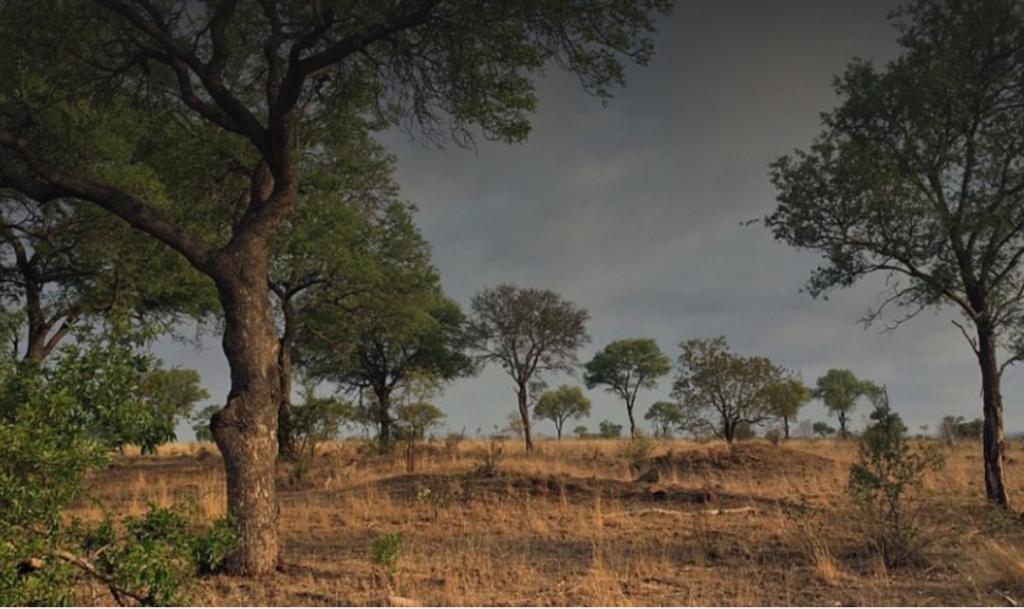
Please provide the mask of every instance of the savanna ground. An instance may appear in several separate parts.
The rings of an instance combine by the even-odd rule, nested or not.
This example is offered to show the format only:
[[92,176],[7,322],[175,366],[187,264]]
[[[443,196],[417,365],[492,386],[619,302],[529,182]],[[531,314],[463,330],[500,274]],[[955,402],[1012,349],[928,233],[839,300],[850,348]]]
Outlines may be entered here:
[[[948,451],[945,470],[927,477],[920,514],[926,545],[912,565],[887,570],[864,535],[864,520],[845,498],[848,466],[856,459],[856,442],[794,440],[777,447],[760,440],[740,444],[732,451],[722,444],[656,440],[646,456],[623,440],[543,440],[534,454],[525,455],[518,441],[465,440],[458,444],[426,443],[415,474],[407,473],[403,457],[376,457],[355,440],[325,446],[307,466],[282,465],[279,474],[284,569],[270,578],[251,579],[216,576],[201,579],[192,593],[194,603],[213,605],[376,605],[408,599],[428,605],[1007,605],[1024,601],[1024,526],[984,505],[979,446],[963,443]],[[149,501],[163,506],[194,496],[203,517],[211,520],[225,511],[221,458],[211,446],[179,444],[164,447],[157,456],[124,455],[89,482],[90,498],[71,509],[72,515],[97,520],[105,509],[120,515],[141,514]],[[393,574],[370,558],[373,540],[396,531],[403,537]],[[1024,501],[1018,460],[1024,445],[1014,442],[1008,450],[1011,496]],[[106,603],[110,600],[83,589],[80,603]]]

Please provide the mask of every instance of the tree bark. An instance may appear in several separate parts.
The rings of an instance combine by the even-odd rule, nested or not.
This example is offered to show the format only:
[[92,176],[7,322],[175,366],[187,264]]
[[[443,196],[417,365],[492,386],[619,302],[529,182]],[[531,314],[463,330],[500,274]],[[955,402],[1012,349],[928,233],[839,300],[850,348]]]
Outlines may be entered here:
[[380,454],[385,454],[390,446],[391,440],[391,425],[392,421],[390,415],[390,391],[386,389],[376,389],[375,394],[377,398],[379,410],[379,426],[378,449]]
[[290,301],[285,296],[281,302],[284,327],[282,334],[279,340],[278,355],[279,385],[278,422],[277,431],[280,456],[287,459],[293,459],[297,456],[291,416],[291,399],[293,379],[292,349],[294,340],[295,326],[294,311]]
[[627,412],[630,425],[630,430],[631,438],[634,439],[636,438],[636,425],[634,417],[634,403],[631,401],[627,401]]
[[846,421],[846,412],[841,410],[838,413],[838,419],[840,426],[840,436],[843,440],[847,438]]
[[1005,450],[1000,380],[1000,373],[996,351],[996,334],[985,320],[977,322],[978,346],[977,351],[982,378],[982,389],[984,420],[983,435],[983,458],[987,499],[994,504],[1006,508],[1010,507],[1008,495],[1005,484],[1004,463]]
[[735,435],[735,424],[725,420],[723,423],[723,438],[726,440],[727,444],[731,445],[734,443]]
[[279,565],[280,551],[277,527],[278,508],[274,474],[278,449],[277,436],[280,377],[278,373],[278,341],[273,322],[267,282],[267,251],[264,243],[248,238],[245,244],[235,244],[231,251],[222,253],[212,264],[212,276],[217,286],[225,317],[223,347],[231,370],[231,387],[226,406],[215,414],[211,422],[211,431],[224,459],[227,487],[228,510],[234,519],[240,547],[228,561],[228,570],[234,574],[257,575],[272,573]]
[[525,442],[525,448],[526,452],[530,452],[534,449],[532,438],[529,416],[529,403],[528,390],[525,383],[521,383],[518,388],[517,396],[518,398],[518,405],[523,425],[523,430]]
[[784,426],[784,439],[789,441],[790,437],[790,427],[788,417],[784,416],[783,418]]

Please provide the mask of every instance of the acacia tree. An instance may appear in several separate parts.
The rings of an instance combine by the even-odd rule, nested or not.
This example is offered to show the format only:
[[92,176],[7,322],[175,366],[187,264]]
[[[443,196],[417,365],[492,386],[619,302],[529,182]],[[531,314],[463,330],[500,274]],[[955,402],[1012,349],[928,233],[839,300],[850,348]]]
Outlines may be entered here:
[[682,406],[685,425],[698,434],[709,431],[715,436],[732,444],[742,430],[764,422],[772,416],[767,392],[782,378],[782,370],[762,356],[742,356],[731,352],[724,336],[710,339],[691,339],[680,344],[682,352],[678,360],[679,372],[674,382],[673,395]]
[[787,441],[790,437],[790,420],[795,419],[799,411],[812,397],[812,391],[797,377],[787,377],[779,380],[768,388],[766,396],[770,410],[775,417],[782,419],[783,423],[784,437]]
[[547,391],[541,394],[534,407],[534,417],[552,421],[556,428],[557,439],[561,440],[564,424],[571,419],[578,419],[590,415],[591,407],[591,402],[584,394],[581,388],[577,386],[562,385],[556,389]]
[[166,247],[132,231],[125,223],[98,210],[71,205],[58,200],[44,207],[16,193],[0,193],[0,297],[9,308],[19,308],[23,311],[25,348],[21,359],[39,365],[78,327],[100,316],[108,317],[118,312],[131,314],[147,325],[169,330],[183,317],[202,320],[216,309],[216,299],[209,282]]
[[552,291],[503,284],[492,288],[485,288],[474,296],[471,305],[472,315],[468,328],[469,345],[477,352],[481,361],[498,363],[514,381],[526,450],[530,452],[533,448],[529,413],[531,382],[545,373],[559,372],[572,373],[577,365],[577,351],[591,340],[584,329],[590,314]]
[[683,414],[680,406],[677,402],[659,401],[651,405],[645,414],[644,419],[652,422],[655,427],[655,435],[664,438],[671,438],[674,429],[679,428],[683,421]]
[[418,290],[399,298],[392,293],[372,296],[370,302],[352,304],[363,312],[353,315],[352,310],[333,301],[320,302],[308,307],[299,331],[298,360],[306,376],[314,380],[332,382],[352,392],[366,388],[373,393],[376,410],[375,419],[379,426],[379,446],[382,453],[391,445],[394,416],[392,409],[392,394],[399,388],[418,377],[427,377],[438,384],[473,373],[473,361],[465,353],[465,318],[457,303],[442,296],[435,275],[429,290]]
[[[328,175],[313,174],[300,198],[302,203],[286,222],[272,243],[268,283],[277,308],[279,388],[278,426],[279,452],[286,458],[297,456],[292,436],[289,411],[292,397],[295,340],[306,309],[313,303],[329,301],[337,304],[342,311],[356,308],[347,301],[372,293],[411,283],[410,289],[434,275],[430,262],[429,245],[418,232],[411,218],[412,207],[397,200],[397,187],[392,178],[393,160],[365,134],[339,145],[339,166]],[[341,316],[335,322],[345,324]]]
[[[371,115],[377,127],[403,120],[439,143],[447,134],[464,143],[476,126],[488,137],[516,142],[525,138],[536,102],[532,81],[551,61],[577,74],[584,88],[603,97],[624,82],[623,59],[643,64],[651,57],[655,13],[669,11],[669,0],[594,2],[476,2],[413,0],[346,5],[284,2],[109,0],[86,2],[11,0],[0,6],[0,182],[46,205],[59,198],[93,203],[177,251],[215,283],[224,313],[223,348],[232,371],[227,405],[212,418],[211,429],[225,461],[228,503],[239,533],[239,549],[228,567],[236,573],[271,573],[279,561],[274,474],[280,382],[277,361],[278,340],[268,291],[269,243],[297,205],[304,160],[331,164],[330,144],[342,117]],[[205,210],[226,207],[236,210],[232,221],[215,229],[202,225]]]
[[813,396],[822,401],[830,413],[836,416],[840,426],[840,435],[843,439],[848,437],[847,423],[850,414],[855,408],[858,401],[864,397],[870,398],[877,389],[875,385],[869,381],[859,379],[848,369],[829,369],[826,374],[818,378]]
[[659,378],[669,373],[672,367],[672,362],[660,349],[654,339],[626,339],[612,342],[594,356],[592,360],[585,365],[584,380],[589,390],[601,384],[605,386],[607,391],[620,397],[625,403],[630,424],[630,437],[635,437],[637,432],[634,414],[634,405],[640,389],[650,390],[656,388]]
[[970,328],[954,320],[974,351],[981,371],[982,405],[985,423],[983,449],[987,499],[1001,506],[1009,506],[1004,473],[1003,413],[1000,384],[1005,369],[1024,354],[1019,347],[1024,298],[1024,276],[1019,265],[1024,253],[1024,149],[1019,136],[1024,115],[1024,87],[1019,76],[1024,68],[1024,9],[1014,0],[982,0],[975,2],[917,0],[895,14],[903,54],[883,69],[855,60],[835,82],[841,105],[824,116],[824,129],[808,150],[775,161],[771,177],[778,191],[779,207],[765,221],[780,241],[823,253],[828,263],[813,274],[807,286],[812,295],[851,285],[867,274],[884,273],[889,290],[881,308],[867,318],[875,320],[888,304],[907,309],[896,325],[926,308],[953,305],[966,319]]

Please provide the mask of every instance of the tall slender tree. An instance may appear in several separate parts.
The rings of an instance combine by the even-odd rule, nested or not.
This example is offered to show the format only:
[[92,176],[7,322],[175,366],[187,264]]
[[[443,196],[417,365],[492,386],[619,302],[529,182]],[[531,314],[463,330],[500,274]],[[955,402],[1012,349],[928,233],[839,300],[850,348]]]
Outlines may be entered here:
[[577,351],[591,340],[584,327],[590,314],[550,290],[517,287],[509,284],[503,284],[492,288],[486,288],[477,293],[472,300],[472,313],[468,333],[469,343],[483,363],[496,362],[514,381],[526,450],[531,451],[533,447],[529,412],[532,383],[546,373],[572,373],[578,364]]
[[896,325],[924,309],[951,305],[963,316],[964,324],[955,319],[979,362],[985,425],[983,447],[986,493],[989,501],[1008,507],[1004,468],[1004,444],[1001,378],[1007,367],[1024,356],[1019,335],[1024,314],[1024,276],[1020,264],[1024,251],[1024,155],[1019,132],[1024,119],[1024,7],[1014,0],[915,0],[894,14],[902,55],[881,69],[863,61],[854,61],[835,82],[841,106],[824,115],[824,129],[807,150],[779,159],[771,168],[780,206],[766,220],[778,240],[822,253],[828,263],[813,274],[807,286],[813,295],[851,285],[869,273],[886,275],[888,289],[882,304],[903,307],[907,312]]
[[276,308],[279,376],[278,440],[280,454],[288,459],[297,456],[292,436],[289,411],[292,397],[295,340],[306,308],[312,303],[329,299],[340,302],[386,288],[388,284],[421,281],[425,275],[409,276],[409,270],[429,264],[429,246],[416,229],[411,218],[412,208],[397,199],[398,188],[392,177],[393,159],[363,131],[359,131],[337,143],[336,164],[328,171],[314,171],[306,181],[297,210],[290,216],[272,242],[268,282]]
[[[304,159],[333,164],[331,140],[357,116],[371,129],[404,120],[437,143],[449,136],[464,143],[477,126],[488,137],[516,142],[526,137],[536,101],[532,79],[552,61],[576,74],[585,88],[603,97],[624,81],[623,59],[644,63],[651,57],[655,14],[670,10],[669,0],[590,2],[476,2],[432,0],[363,3],[112,0],[10,0],[0,5],[0,183],[45,204],[60,199],[93,203],[175,250],[215,283],[224,315],[223,347],[231,369],[231,387],[226,406],[215,415],[210,426],[225,461],[228,503],[239,534],[239,547],[228,566],[235,573],[267,574],[276,568],[280,553],[274,473],[280,386],[277,334],[267,285],[271,241],[299,203]],[[205,222],[208,211],[231,208],[233,221],[215,228]]]

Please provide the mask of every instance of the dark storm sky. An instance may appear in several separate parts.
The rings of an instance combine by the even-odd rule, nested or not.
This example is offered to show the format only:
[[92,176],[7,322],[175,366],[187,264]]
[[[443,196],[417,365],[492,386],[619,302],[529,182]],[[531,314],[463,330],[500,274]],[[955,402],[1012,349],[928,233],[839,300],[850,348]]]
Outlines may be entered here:
[[[740,224],[771,212],[775,201],[766,166],[778,156],[807,145],[819,128],[819,112],[835,106],[830,79],[856,56],[883,63],[896,54],[895,33],[885,19],[895,2],[719,0],[679,3],[656,39],[656,55],[650,67],[629,70],[629,85],[606,106],[582,92],[572,77],[553,69],[538,85],[541,103],[529,142],[513,146],[480,142],[475,150],[429,148],[396,131],[382,137],[398,158],[398,178],[404,197],[419,206],[418,222],[432,246],[447,291],[465,306],[478,288],[502,282],[554,289],[590,311],[593,342],[581,355],[584,361],[608,341],[629,337],[652,336],[675,360],[680,340],[725,334],[736,351],[766,356],[801,373],[809,384],[829,367],[843,367],[888,386],[892,402],[913,429],[949,414],[980,416],[979,377],[972,353],[950,321],[957,315],[950,309],[923,314],[889,335],[856,323],[877,301],[879,281],[873,280],[820,301],[798,292],[818,258],[774,242],[765,228]],[[448,414],[448,429],[489,430],[515,408],[511,382],[495,367],[472,379],[456,381],[437,402]],[[229,388],[226,365],[215,336],[202,349],[162,343],[158,351],[170,363],[199,368],[212,395],[221,400]],[[594,389],[591,428],[604,418],[625,424],[625,408],[611,396]],[[1005,389],[1008,430],[1024,429],[1016,398],[1024,372],[1010,371]],[[669,395],[671,379],[666,377],[657,391],[640,395],[641,409]],[[823,420],[825,411],[813,402],[800,418]],[[854,418],[860,426],[866,406]]]

